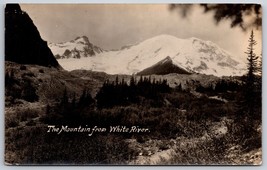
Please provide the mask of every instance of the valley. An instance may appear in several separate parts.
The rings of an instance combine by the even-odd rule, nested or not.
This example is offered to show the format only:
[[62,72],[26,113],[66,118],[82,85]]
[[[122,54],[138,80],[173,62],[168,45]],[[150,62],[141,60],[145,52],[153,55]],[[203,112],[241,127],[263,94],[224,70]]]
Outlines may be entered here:
[[251,50],[248,54],[249,68],[244,61],[224,50],[213,42],[199,39],[195,37],[184,39],[165,34],[155,36],[133,45],[127,45],[118,50],[107,50],[95,45],[85,36],[80,36],[71,41],[59,43],[48,43],[42,39],[38,30],[30,16],[20,8],[20,4],[7,4],[5,11],[5,110],[5,165],[12,165],[262,165],[262,78],[256,63],[257,58],[253,51],[253,31],[250,36]]

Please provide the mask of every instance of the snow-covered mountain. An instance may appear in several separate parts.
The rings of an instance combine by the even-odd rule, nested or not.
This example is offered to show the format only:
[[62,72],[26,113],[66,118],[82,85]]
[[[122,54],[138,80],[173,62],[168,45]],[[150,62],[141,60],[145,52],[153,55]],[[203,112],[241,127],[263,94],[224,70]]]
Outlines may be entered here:
[[84,36],[80,37],[77,37],[76,39],[69,42],[59,43],[49,43],[49,46],[56,58],[56,59],[75,58],[79,59],[80,58],[94,56],[97,54],[102,53],[103,51],[101,48],[94,45],[89,41],[88,37]]
[[[156,65],[156,69],[151,69],[154,70],[167,68],[165,67],[160,67],[160,63],[167,64],[163,61],[167,59],[168,67],[171,73],[172,68],[183,70],[187,72],[195,72],[205,74],[210,74],[218,76],[243,75],[245,71],[245,63],[222,49],[214,43],[196,38],[182,39],[168,35],[161,35],[149,39],[135,45],[129,46],[116,51],[105,51],[101,50],[99,53],[95,52],[95,56],[91,57],[87,57],[83,56],[79,59],[73,57],[65,58],[61,57],[57,60],[65,70],[86,69],[96,71],[102,71],[111,74],[135,74]],[[69,46],[61,46],[57,44],[50,44],[51,49],[55,55],[64,53],[67,49],[72,50],[76,48],[82,52],[82,48],[78,41],[63,43]],[[154,72],[150,69],[149,73],[153,74]],[[170,66],[171,63],[174,66]],[[166,70],[161,72],[166,72]]]

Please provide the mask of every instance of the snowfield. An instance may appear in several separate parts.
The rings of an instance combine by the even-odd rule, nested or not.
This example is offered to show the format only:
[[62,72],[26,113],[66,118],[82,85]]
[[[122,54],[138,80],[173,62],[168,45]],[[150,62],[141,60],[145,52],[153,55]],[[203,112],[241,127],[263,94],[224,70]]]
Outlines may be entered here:
[[[197,38],[182,39],[169,35],[161,35],[146,40],[136,45],[127,47],[123,49],[115,51],[110,51],[98,50],[94,52],[96,54],[91,56],[85,55],[84,49],[88,48],[93,49],[101,49],[94,46],[88,41],[84,41],[81,39],[69,42],[57,44],[48,44],[54,54],[57,55],[62,56],[58,61],[63,68],[67,70],[84,69],[88,70],[105,72],[109,74],[135,74],[155,64],[169,56],[175,65],[190,72],[195,72],[209,75],[222,76],[227,76],[244,75],[246,66],[243,61],[232,55],[219,47],[215,43],[208,41],[204,41]],[[70,56],[66,57],[63,56],[67,49],[71,51],[79,52],[81,57],[79,58],[75,58]],[[85,47],[90,46],[92,47]]]

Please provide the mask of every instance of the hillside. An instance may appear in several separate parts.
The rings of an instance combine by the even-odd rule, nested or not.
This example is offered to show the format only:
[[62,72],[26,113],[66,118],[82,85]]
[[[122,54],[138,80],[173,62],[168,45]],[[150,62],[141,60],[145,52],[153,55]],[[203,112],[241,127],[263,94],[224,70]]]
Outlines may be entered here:
[[51,51],[47,46],[47,42],[42,39],[40,35],[38,30],[29,16],[26,12],[22,11],[19,5],[15,4],[7,4],[5,10],[5,61],[11,61],[23,64],[31,64],[44,66],[49,67],[54,67],[61,68]]
[[[23,65],[12,62],[5,62],[6,76],[6,90],[5,88],[6,101],[7,103],[12,102],[16,102],[16,100],[26,100],[25,96],[37,96],[35,100],[28,100],[31,102],[37,101],[43,103],[50,103],[59,102],[63,95],[65,89],[67,90],[70,96],[80,96],[85,88],[90,91],[91,95],[95,95],[98,90],[102,85],[105,78],[100,78],[105,76],[99,73],[93,73],[100,76],[94,78],[93,76],[81,77],[77,75],[64,70],[59,70],[55,68],[50,68],[42,66],[34,65]],[[32,92],[27,90],[32,89]]]
[[[55,164],[92,164],[97,161],[101,164],[134,164],[138,165],[149,164],[157,165],[162,164],[212,164],[216,162],[220,164],[261,164],[260,137],[261,133],[259,120],[255,120],[255,129],[259,129],[243,143],[242,136],[247,133],[242,132],[243,124],[234,123],[234,119],[237,91],[223,92],[214,91],[213,95],[197,92],[196,88],[200,85],[206,87],[217,84],[221,79],[217,77],[198,74],[183,74],[153,75],[149,78],[156,82],[165,79],[172,89],[166,93],[157,95],[153,98],[137,96],[137,103],[129,103],[125,105],[115,105],[110,108],[98,108],[96,95],[100,90],[106,80],[115,85],[117,75],[109,75],[105,73],[82,70],[67,71],[35,65],[23,65],[6,61],[5,118],[6,147],[5,160],[8,164]],[[103,127],[108,127],[118,125],[125,125],[129,126],[136,125],[151,129],[149,134],[125,134],[121,133],[107,134],[96,134],[90,138],[86,133],[76,134],[58,134],[47,133],[47,125],[55,125],[59,126],[66,125],[72,126],[83,125]],[[94,100],[90,105],[80,105],[84,89],[88,89]],[[132,76],[126,75],[118,75],[119,82],[123,80],[129,85]],[[236,80],[228,77],[223,78],[230,82]],[[141,80],[141,76],[136,76],[136,82]],[[63,102],[66,95],[67,101]],[[109,99],[114,100],[114,96]]]

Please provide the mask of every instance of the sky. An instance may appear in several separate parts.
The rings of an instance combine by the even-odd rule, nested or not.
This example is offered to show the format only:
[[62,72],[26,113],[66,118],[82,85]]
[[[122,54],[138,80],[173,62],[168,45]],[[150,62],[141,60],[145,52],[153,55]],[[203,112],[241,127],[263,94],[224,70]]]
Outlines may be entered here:
[[[193,37],[211,41],[215,43],[235,56],[245,60],[246,58],[245,52],[248,45],[248,39],[250,35],[250,30],[245,32],[238,27],[230,28],[230,21],[225,21],[215,24],[212,13],[204,13],[202,8],[195,6],[187,18],[183,18],[177,11],[170,11],[167,4],[116,4],[94,4],[70,4],[61,5],[55,4],[37,4],[21,4],[21,8],[29,14],[44,40],[55,43],[69,41],[84,35],[88,37],[90,42],[104,49],[118,49],[125,45],[135,44],[158,35],[167,34],[175,36],[182,39]],[[257,56],[261,54],[261,31],[254,30],[256,39],[258,43],[256,51]]]

